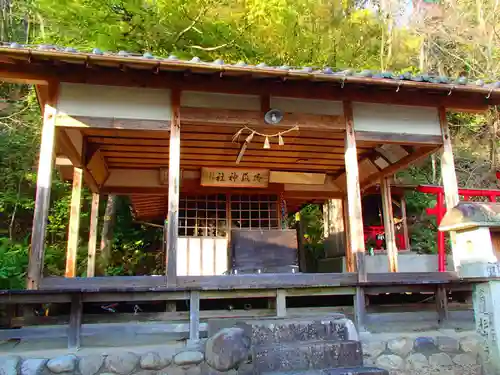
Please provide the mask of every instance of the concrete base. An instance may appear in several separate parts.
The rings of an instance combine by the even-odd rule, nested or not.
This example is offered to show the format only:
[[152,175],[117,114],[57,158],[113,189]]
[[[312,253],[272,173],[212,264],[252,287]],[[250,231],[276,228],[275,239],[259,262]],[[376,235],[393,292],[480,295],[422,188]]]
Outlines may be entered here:
[[[437,254],[419,254],[412,252],[406,253],[398,253],[398,272],[438,272],[438,261]],[[338,273],[347,272],[346,261],[346,256],[322,259],[318,263],[318,272],[329,272]],[[389,268],[388,259],[386,254],[378,254],[371,256],[366,256],[365,260],[366,268],[368,273],[384,273],[389,272]],[[452,257],[448,256],[446,260],[448,271],[453,271],[454,267]]]

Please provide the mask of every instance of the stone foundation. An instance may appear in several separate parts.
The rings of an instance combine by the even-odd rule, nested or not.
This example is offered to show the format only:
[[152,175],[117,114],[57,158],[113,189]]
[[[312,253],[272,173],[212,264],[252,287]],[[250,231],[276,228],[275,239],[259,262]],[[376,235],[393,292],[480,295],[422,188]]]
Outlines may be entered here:
[[481,349],[480,339],[474,331],[460,333],[450,330],[442,331],[421,333],[417,334],[361,334],[361,338],[365,365],[373,365],[388,370],[392,375],[482,375],[482,369],[481,362],[479,357]]
[[175,351],[169,348],[156,347],[145,350],[138,349],[133,351],[114,349],[110,351],[103,349],[101,354],[81,354],[77,353],[64,354],[50,358],[49,357],[41,358],[18,356],[9,356],[0,358],[0,375],[6,375],[72,375],[164,375],[215,375],[225,373],[235,375],[239,373],[251,374],[250,364],[246,363],[239,364],[239,371],[233,368],[226,369],[232,365],[226,363],[225,371],[220,371],[211,366],[221,363],[205,354],[205,345],[201,344],[194,347],[188,347]]
[[[197,375],[253,375],[256,363],[251,363],[251,346],[242,328],[225,328],[206,340],[184,345],[169,345],[128,348],[90,348],[75,352],[64,351],[52,352],[36,352],[0,357],[0,375]],[[480,358],[482,344],[475,332],[457,332],[453,330],[436,331],[417,333],[385,333],[377,334],[361,333],[359,338],[362,344],[363,366],[373,366],[387,370],[393,375],[482,375],[482,368]],[[266,368],[263,373],[270,371]],[[314,348],[309,349],[315,353]]]

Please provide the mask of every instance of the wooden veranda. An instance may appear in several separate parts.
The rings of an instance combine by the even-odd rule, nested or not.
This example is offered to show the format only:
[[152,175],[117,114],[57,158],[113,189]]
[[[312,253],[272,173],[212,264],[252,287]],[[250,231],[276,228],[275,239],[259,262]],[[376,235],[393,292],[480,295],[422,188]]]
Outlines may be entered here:
[[[354,297],[357,321],[362,326],[365,293],[423,290],[441,293],[439,310],[445,315],[445,288],[462,288],[467,281],[458,279],[455,273],[398,273],[389,180],[396,172],[435,152],[442,152],[442,169],[446,206],[453,207],[459,200],[450,135],[446,118],[447,111],[482,111],[500,103],[500,88],[446,83],[436,77],[390,77],[386,75],[367,76],[323,69],[233,65],[218,61],[212,63],[155,58],[148,55],[85,53],[45,46],[34,48],[13,45],[0,47],[0,78],[5,81],[34,84],[44,117],[39,164],[36,202],[26,292],[5,291],[3,301],[30,301],[49,298],[73,302],[75,314],[72,325],[79,326],[82,302],[124,299],[191,299],[192,337],[196,339],[200,299],[263,296],[275,298],[278,316],[286,315],[286,296],[321,294],[348,294]],[[271,229],[280,229],[284,202],[322,202],[331,198],[342,202],[349,273],[295,273],[231,275],[183,276],[177,274],[180,194],[270,195],[279,197],[266,219]],[[166,276],[75,278],[81,184],[86,184],[94,194],[94,208],[101,194],[129,194],[139,209],[144,196],[164,198],[165,209],[153,214],[166,216]],[[73,192],[67,254],[66,277],[43,277],[44,243],[54,160],[57,165],[73,168]],[[384,205],[384,224],[390,273],[370,274],[366,272],[360,192],[380,183]],[[271,108],[283,112],[283,120],[274,124],[264,123],[264,116]],[[95,252],[95,213],[93,209],[94,236],[89,245],[89,258],[93,259]],[[221,172],[227,173],[222,181],[215,176]],[[238,180],[228,181],[231,172]],[[245,172],[254,179],[245,181]]]

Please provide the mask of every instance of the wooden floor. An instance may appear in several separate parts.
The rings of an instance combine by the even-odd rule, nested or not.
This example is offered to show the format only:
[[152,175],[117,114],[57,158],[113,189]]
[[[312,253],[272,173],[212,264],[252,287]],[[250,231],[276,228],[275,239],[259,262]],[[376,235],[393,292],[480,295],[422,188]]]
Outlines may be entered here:
[[215,290],[256,289],[327,287],[384,286],[442,284],[458,284],[471,281],[459,278],[455,272],[431,272],[427,273],[372,273],[368,274],[367,282],[361,283],[357,282],[357,273],[297,273],[229,275],[225,276],[186,276],[177,278],[177,287],[166,288],[166,277],[160,276],[116,276],[85,278],[48,277],[43,279],[41,283],[41,290],[82,291],[86,292],[99,291],[156,291]]

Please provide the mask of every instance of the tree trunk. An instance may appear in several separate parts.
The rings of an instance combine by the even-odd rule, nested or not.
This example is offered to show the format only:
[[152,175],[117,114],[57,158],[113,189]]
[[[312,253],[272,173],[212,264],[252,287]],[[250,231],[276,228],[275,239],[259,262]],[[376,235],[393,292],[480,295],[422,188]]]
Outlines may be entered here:
[[101,238],[100,251],[100,260],[99,264],[102,272],[104,272],[111,260],[112,244],[115,220],[116,210],[116,195],[108,195],[103,223]]

